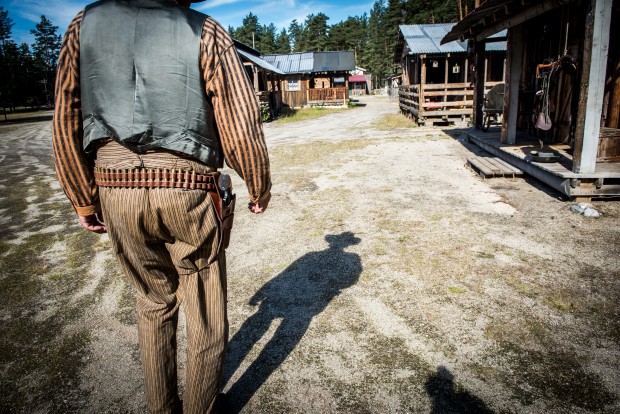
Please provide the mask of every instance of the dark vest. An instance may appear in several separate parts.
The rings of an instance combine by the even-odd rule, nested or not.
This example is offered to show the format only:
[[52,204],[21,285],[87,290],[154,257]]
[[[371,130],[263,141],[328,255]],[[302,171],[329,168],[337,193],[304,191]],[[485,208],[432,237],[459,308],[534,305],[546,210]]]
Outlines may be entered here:
[[102,0],[86,7],[80,30],[80,78],[85,150],[92,149],[91,144],[97,140],[110,137],[134,152],[140,153],[157,148],[182,152],[212,167],[222,167],[223,157],[211,104],[206,92],[200,66],[200,42],[205,15],[201,13],[174,5],[171,0]]

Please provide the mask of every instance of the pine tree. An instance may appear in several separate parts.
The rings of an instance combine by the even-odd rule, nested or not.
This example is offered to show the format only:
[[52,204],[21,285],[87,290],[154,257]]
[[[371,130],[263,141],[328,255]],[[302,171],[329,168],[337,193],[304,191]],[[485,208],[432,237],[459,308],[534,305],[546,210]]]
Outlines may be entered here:
[[291,42],[290,38],[285,29],[282,30],[276,39],[276,48],[275,53],[280,54],[287,54],[291,52]]
[[290,23],[288,31],[290,39],[292,44],[292,48],[294,52],[299,52],[305,50],[304,37],[303,39],[304,28],[303,24],[298,23],[296,19],[295,19]]
[[386,13],[386,9],[384,0],[377,0],[374,4],[370,14],[367,32],[368,32],[367,65],[367,69],[372,73],[377,85],[384,79],[388,72],[388,67],[392,59],[387,57],[385,51],[385,35],[383,32]]
[[327,20],[330,18],[323,13],[315,14],[311,14],[307,16],[303,35],[305,40],[305,46],[304,51],[327,51],[329,43],[328,32],[329,28],[328,27]]
[[58,58],[62,40],[61,36],[57,34],[58,27],[53,25],[43,14],[40,22],[36,26],[36,30],[30,30],[35,37],[35,42],[32,46],[35,63],[41,71],[43,75],[42,81],[44,88],[48,107],[53,99],[53,88],[55,75],[56,65]]
[[13,55],[13,51],[16,47],[15,43],[11,40],[12,34],[12,28],[14,24],[12,20],[8,15],[8,11],[5,11],[3,7],[0,7],[0,105],[3,107],[13,107],[14,82],[13,78],[15,69],[12,67]]
[[256,48],[264,54],[271,54],[275,53],[276,49],[276,26],[272,23],[268,26],[265,25],[261,26],[260,35],[260,41],[256,44]]
[[241,42],[250,46],[254,47],[260,43],[260,38],[261,30],[260,26],[258,22],[258,17],[251,12],[242,20],[242,26],[235,30],[235,39]]

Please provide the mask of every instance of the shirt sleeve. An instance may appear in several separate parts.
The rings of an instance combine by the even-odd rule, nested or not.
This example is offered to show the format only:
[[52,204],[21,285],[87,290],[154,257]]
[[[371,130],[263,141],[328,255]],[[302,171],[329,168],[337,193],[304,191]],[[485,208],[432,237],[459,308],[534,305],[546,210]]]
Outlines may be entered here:
[[206,18],[203,28],[201,50],[201,63],[206,91],[212,102],[218,130],[226,162],[232,168],[244,179],[252,202],[257,202],[266,207],[270,198],[271,182],[269,160],[260,113],[258,100],[250,83],[245,69],[239,58],[231,38],[225,30],[211,18]]
[[54,160],[56,172],[60,184],[77,213],[83,216],[101,212],[97,187],[94,181],[92,166],[93,160],[83,149],[83,131],[79,71],[79,32],[84,11],[80,11],[71,23],[64,37],[59,56],[55,89],[55,106],[52,130],[52,141]]

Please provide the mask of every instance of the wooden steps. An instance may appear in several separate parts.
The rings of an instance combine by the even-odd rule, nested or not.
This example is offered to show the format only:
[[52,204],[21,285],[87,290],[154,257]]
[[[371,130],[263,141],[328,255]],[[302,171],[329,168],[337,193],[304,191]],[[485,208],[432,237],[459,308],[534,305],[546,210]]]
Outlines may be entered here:
[[481,157],[483,156],[472,156],[467,159],[467,163],[484,178],[491,177],[513,177],[522,176],[524,172],[499,158],[491,156]]

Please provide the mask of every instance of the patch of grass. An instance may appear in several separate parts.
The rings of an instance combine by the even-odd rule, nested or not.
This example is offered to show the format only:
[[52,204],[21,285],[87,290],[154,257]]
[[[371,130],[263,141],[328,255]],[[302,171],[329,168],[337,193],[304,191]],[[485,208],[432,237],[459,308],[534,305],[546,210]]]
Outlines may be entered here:
[[552,351],[546,352],[524,349],[518,345],[511,343],[503,343],[502,347],[508,356],[514,369],[505,372],[503,380],[509,384],[518,399],[525,405],[530,405],[536,401],[553,399],[554,403],[559,404],[558,409],[564,408],[568,411],[574,411],[576,407],[588,410],[600,411],[617,400],[616,396],[608,390],[602,380],[595,374],[584,370],[584,362],[575,355],[563,350],[555,351],[556,347],[547,347]]
[[387,114],[382,118],[374,122],[371,126],[376,129],[383,130],[390,130],[400,128],[413,128],[417,127],[416,123],[412,120],[401,114]]
[[388,254],[388,252],[385,245],[383,241],[379,241],[374,247],[373,250],[375,255],[380,256],[384,256]]
[[448,287],[448,292],[452,294],[463,294],[467,292],[467,290],[466,288],[451,286]]
[[480,258],[489,259],[493,259],[496,257],[495,254],[486,252],[477,252],[476,256]]
[[410,235],[400,235],[397,239],[398,242],[401,243],[405,243],[411,239]]
[[341,158],[334,155],[340,152],[362,149],[377,142],[370,140],[344,140],[342,141],[318,141],[307,144],[285,145],[277,146],[270,150],[271,163],[273,170],[294,167],[303,167],[303,173],[308,174],[307,166],[325,165],[325,163],[330,161],[328,157],[334,157],[333,162],[342,162]]
[[125,278],[122,278],[122,288],[119,300],[114,316],[122,323],[126,325],[132,326],[137,324],[136,309],[135,288],[127,282]]
[[[78,412],[83,410],[82,404],[86,399],[79,386],[80,374],[84,360],[88,355],[88,345],[91,339],[89,329],[75,327],[79,320],[100,301],[111,278],[103,277],[93,291],[76,298],[76,293],[90,282],[92,277],[88,272],[95,249],[99,247],[100,236],[81,230],[73,233],[69,230],[53,234],[35,233],[14,245],[0,258],[0,264],[5,276],[0,282],[0,302],[5,313],[11,317],[8,322],[0,325],[0,335],[3,341],[3,350],[0,354],[0,364],[3,368],[3,374],[0,378],[0,387],[3,391],[3,397],[0,401],[0,412],[44,412],[55,413]],[[66,243],[64,259],[54,264],[48,262],[44,254],[53,244],[60,241]],[[63,216],[46,225],[52,225],[64,220]]]
[[532,284],[523,282],[516,277],[513,277],[506,279],[506,283],[511,287],[517,291],[518,293],[531,298],[537,297],[540,293],[540,289],[536,286]]
[[284,124],[319,118],[323,116],[328,115],[337,111],[349,110],[356,107],[354,106],[327,108],[323,106],[315,106],[315,107],[296,109],[288,107],[283,107],[275,121],[276,124]]
[[558,310],[562,312],[570,312],[576,310],[575,304],[573,299],[562,294],[558,292],[554,292],[543,299],[543,303],[552,308]]

